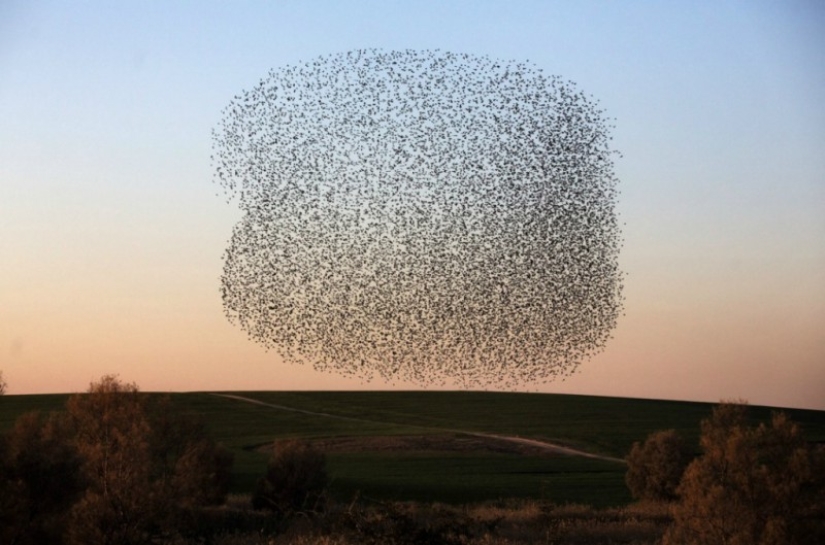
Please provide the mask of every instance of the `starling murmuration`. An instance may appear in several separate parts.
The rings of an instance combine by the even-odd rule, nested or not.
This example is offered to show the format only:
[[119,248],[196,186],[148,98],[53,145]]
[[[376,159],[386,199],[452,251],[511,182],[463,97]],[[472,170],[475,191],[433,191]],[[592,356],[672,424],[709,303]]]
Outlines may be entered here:
[[581,362],[604,349],[623,306],[622,275],[618,264],[621,236],[616,210],[617,188],[608,122],[593,100],[559,77],[545,75],[532,64],[438,51],[357,50],[271,71],[259,84],[232,99],[213,135],[215,179],[243,211],[226,249],[221,288],[226,316],[257,342],[280,353],[288,361],[362,378],[400,379],[425,385],[449,383],[470,387],[515,388],[534,385],[573,373]]

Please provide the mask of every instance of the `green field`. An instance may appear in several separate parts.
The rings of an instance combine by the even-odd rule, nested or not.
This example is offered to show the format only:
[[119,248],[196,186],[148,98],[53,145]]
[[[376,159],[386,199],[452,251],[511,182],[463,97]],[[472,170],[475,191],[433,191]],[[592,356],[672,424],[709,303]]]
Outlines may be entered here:
[[[200,413],[213,437],[235,452],[234,492],[249,492],[265,469],[266,455],[255,448],[279,438],[300,437],[310,439],[334,437],[451,434],[462,431],[479,432],[538,439],[612,457],[623,458],[634,441],[642,440],[652,431],[674,427],[695,445],[699,432],[699,422],[710,414],[711,404],[567,395],[475,392],[237,392],[241,396],[302,411],[326,413],[328,417],[268,407],[206,393],[177,393],[170,396],[181,411]],[[527,455],[486,451],[462,452],[423,450],[382,452],[384,451],[330,452],[328,460],[332,494],[345,501],[357,494],[364,498],[436,501],[459,503],[508,498],[544,498],[560,503],[586,503],[598,507],[625,504],[631,499],[624,485],[624,465],[616,462],[572,456]],[[68,395],[0,397],[0,429],[8,429],[18,415],[31,410],[60,410]],[[825,411],[787,410],[792,419],[801,424],[809,440],[825,443]],[[770,418],[771,408],[752,407],[750,413],[754,420],[764,421]]]

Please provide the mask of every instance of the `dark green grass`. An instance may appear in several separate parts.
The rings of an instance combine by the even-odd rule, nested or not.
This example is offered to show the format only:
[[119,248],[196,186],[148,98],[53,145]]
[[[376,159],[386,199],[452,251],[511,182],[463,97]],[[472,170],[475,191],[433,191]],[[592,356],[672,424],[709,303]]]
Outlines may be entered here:
[[436,453],[341,454],[328,457],[328,467],[333,478],[332,485],[333,493],[343,501],[358,495],[366,498],[383,499],[402,499],[430,502],[466,503],[509,498],[527,498],[548,500],[559,503],[585,503],[599,507],[626,504],[631,499],[624,483],[624,467],[620,464],[574,457],[542,457],[477,453],[455,453],[449,456]]
[[[651,431],[673,428],[697,445],[700,421],[711,414],[712,404],[566,395],[471,392],[424,392],[240,392],[243,396],[278,405],[350,418],[332,418],[270,408],[206,393],[177,393],[170,396],[180,411],[201,414],[212,436],[235,454],[233,492],[250,492],[265,469],[267,456],[254,448],[284,437],[372,436],[406,434],[425,434],[461,430],[536,438],[622,459],[634,441],[642,441]],[[549,499],[561,503],[587,503],[598,507],[623,504],[630,500],[623,483],[624,466],[620,463],[573,457],[536,457],[487,453],[423,452],[366,452],[354,454],[330,453],[328,460],[333,494],[345,500],[357,493],[370,498],[465,502],[514,497]],[[64,407],[67,394],[36,396],[7,396],[0,398],[0,430],[9,429],[18,415],[31,410],[54,411]],[[825,411],[786,410],[792,419],[801,424],[809,440],[825,443]],[[752,406],[749,413],[755,422],[769,420],[772,409]]]
[[[710,415],[714,404],[703,403],[569,395],[478,392],[424,392],[246,392],[241,395],[269,403],[404,426],[418,426],[431,429],[474,431],[537,438],[578,447],[592,452],[621,458],[628,452],[633,442],[642,440],[653,431],[672,428],[683,434],[688,441],[697,445],[701,420]],[[825,411],[785,409],[791,418],[802,425],[810,441],[825,441]],[[754,422],[769,420],[773,408],[753,406],[748,412]]]

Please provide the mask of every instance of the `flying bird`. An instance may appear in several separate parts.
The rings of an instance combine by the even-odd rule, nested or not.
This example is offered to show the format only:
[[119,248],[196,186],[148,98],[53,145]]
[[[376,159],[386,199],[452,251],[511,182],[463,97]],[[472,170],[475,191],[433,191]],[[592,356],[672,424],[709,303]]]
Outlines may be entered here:
[[299,65],[274,69],[254,87],[234,97],[213,132],[214,178],[243,212],[225,251],[221,290],[226,316],[262,346],[277,350],[286,360],[341,374],[421,383],[516,388],[569,376],[584,360],[604,349],[623,307],[622,273],[618,265],[621,235],[615,206],[618,194],[608,125],[601,110],[572,84],[526,63],[439,51],[386,51],[369,49],[321,57]]

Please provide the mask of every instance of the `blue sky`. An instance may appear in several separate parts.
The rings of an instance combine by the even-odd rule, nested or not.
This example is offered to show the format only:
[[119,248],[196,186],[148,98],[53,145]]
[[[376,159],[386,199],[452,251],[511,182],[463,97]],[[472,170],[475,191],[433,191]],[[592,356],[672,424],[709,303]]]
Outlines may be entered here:
[[612,122],[621,194],[619,205],[625,244],[620,260],[626,274],[626,311],[606,352],[583,364],[575,378],[535,387],[547,391],[707,400],[743,397],[754,403],[825,408],[825,104],[825,7],[818,2],[102,2],[11,2],[0,7],[0,364],[13,393],[80,390],[103,373],[115,372],[147,389],[386,388],[391,384],[365,384],[288,365],[249,341],[224,318],[218,289],[224,247],[239,216],[212,181],[210,132],[233,96],[255,85],[270,69],[356,48],[439,49],[529,62],[572,81],[598,101]]

